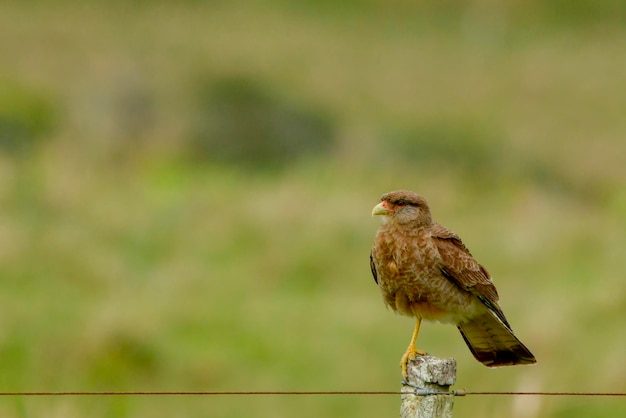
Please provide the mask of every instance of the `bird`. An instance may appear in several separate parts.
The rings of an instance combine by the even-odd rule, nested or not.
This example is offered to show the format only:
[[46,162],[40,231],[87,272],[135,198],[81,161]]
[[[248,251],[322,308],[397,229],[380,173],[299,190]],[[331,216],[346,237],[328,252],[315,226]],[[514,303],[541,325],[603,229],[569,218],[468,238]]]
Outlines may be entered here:
[[401,360],[402,377],[407,378],[407,363],[420,355],[426,355],[425,351],[417,349],[416,343],[422,319],[456,325],[474,358],[486,366],[494,367],[537,363],[534,355],[515,335],[498,302],[499,297],[491,276],[484,266],[478,263],[458,235],[433,220],[429,206],[424,197],[408,190],[398,190],[384,194],[372,211],[372,216],[379,216],[383,219],[376,234],[370,256],[370,266],[374,279],[380,290],[385,304],[398,314],[415,318],[415,326],[410,343]]

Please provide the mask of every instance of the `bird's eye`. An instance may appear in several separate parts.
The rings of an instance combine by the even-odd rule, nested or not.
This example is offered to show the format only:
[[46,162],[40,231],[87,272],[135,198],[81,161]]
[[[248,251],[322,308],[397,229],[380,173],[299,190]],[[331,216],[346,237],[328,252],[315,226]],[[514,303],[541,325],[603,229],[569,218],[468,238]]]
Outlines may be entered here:
[[400,206],[404,206],[408,204],[409,203],[405,200],[401,199],[394,202],[395,205]]

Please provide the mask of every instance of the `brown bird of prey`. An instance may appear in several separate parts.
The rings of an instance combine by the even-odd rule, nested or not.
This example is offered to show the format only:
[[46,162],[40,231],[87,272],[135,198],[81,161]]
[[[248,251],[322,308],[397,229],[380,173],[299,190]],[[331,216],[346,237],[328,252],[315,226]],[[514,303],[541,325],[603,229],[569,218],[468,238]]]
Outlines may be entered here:
[[514,334],[498,303],[498,294],[486,269],[475,260],[468,249],[456,234],[432,220],[429,206],[423,197],[412,192],[401,190],[383,194],[380,203],[373,208],[372,215],[382,216],[382,224],[377,232],[370,256],[370,263],[373,276],[381,291],[385,304],[400,314],[416,318],[415,328],[409,345],[401,360],[402,376],[407,377],[407,361],[425,353],[415,347],[422,319],[455,324],[475,358],[480,362],[489,367],[536,363],[534,356]]

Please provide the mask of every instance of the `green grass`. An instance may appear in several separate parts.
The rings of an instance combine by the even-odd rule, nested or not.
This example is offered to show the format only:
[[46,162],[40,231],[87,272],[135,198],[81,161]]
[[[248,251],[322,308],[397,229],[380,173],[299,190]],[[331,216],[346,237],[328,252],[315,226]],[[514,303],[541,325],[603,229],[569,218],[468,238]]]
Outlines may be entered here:
[[[553,23],[548,11],[531,30],[525,13],[505,10],[506,24],[431,6],[426,14],[407,4],[394,9],[375,2],[353,2],[343,8],[229,3],[64,5],[6,4],[0,14],[1,87],[15,99],[0,98],[0,121],[38,121],[45,103],[46,123],[28,131],[35,139],[21,147],[0,149],[0,390],[398,390],[400,357],[410,336],[412,322],[385,309],[369,270],[368,254],[378,222],[368,215],[382,193],[399,187],[418,191],[429,199],[436,219],[456,231],[496,279],[503,307],[516,332],[538,357],[537,366],[491,370],[475,362],[454,327],[425,324],[419,345],[438,356],[458,359],[458,386],[471,390],[626,391],[624,348],[626,216],[626,149],[624,28],[598,11],[584,24]],[[277,104],[322,114],[332,126],[334,148],[323,157],[300,158],[278,170],[264,170],[187,157],[205,86],[233,77],[261,86]],[[306,417],[385,416],[398,414],[397,397],[151,398],[1,398],[1,417],[301,416]],[[455,417],[498,416],[524,417],[617,416],[626,410],[623,400],[547,398],[468,397],[456,399]]]

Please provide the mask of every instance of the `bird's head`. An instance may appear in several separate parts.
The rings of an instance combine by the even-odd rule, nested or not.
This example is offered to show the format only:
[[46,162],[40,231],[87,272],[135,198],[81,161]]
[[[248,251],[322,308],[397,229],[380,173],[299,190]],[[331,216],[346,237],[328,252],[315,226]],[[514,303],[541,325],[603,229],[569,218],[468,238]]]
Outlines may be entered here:
[[400,224],[410,224],[416,226],[427,226],[432,224],[432,220],[429,207],[425,199],[421,196],[411,191],[400,190],[384,194],[381,198],[381,202],[372,209],[372,216],[378,215],[382,216],[383,223],[394,222]]

